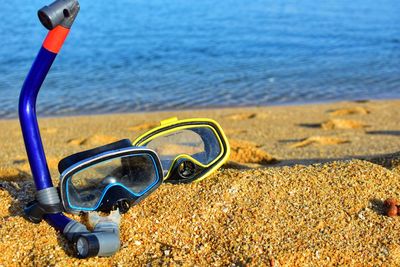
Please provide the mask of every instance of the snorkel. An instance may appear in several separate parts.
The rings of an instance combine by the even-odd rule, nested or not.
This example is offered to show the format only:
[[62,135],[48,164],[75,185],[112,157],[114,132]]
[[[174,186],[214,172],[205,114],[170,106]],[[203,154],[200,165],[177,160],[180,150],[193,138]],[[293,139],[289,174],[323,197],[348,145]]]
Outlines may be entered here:
[[120,246],[119,231],[119,220],[100,222],[96,225],[93,232],[89,232],[86,226],[63,215],[63,211],[58,191],[53,185],[47,163],[36,116],[36,101],[40,88],[65,40],[76,17],[79,11],[79,4],[77,0],[58,0],[53,3],[39,10],[38,15],[41,22],[49,31],[49,32],[36,58],[24,83],[20,96],[19,107],[19,118],[28,158],[36,188],[36,200],[28,205],[25,210],[27,217],[33,222],[37,223],[44,219],[57,230],[61,232],[71,242],[73,242],[78,257],[84,258],[92,256],[109,256],[114,254],[118,251]]
[[[61,160],[58,167],[60,173],[58,189],[53,185],[42,142],[36,114],[36,102],[39,91],[76,18],[80,8],[77,0],[57,0],[53,3],[39,10],[38,15],[41,22],[49,31],[24,83],[21,91],[19,105],[19,117],[26,150],[36,189],[35,200],[29,203],[24,210],[27,219],[34,223],[39,223],[44,219],[52,226],[63,234],[73,245],[76,254],[80,259],[95,256],[110,256],[116,253],[120,247],[119,227],[121,215],[152,193],[162,184],[164,177],[178,182],[191,182],[203,179],[223,164],[229,156],[229,146],[223,131],[216,122],[206,119],[197,119],[176,121],[165,124],[161,129],[156,128],[133,143],[127,138],[113,143],[73,154]],[[191,143],[201,149],[187,156],[182,149],[172,163],[165,167],[171,175],[164,176],[162,164],[159,156],[152,140],[156,137],[173,145],[187,145],[186,139],[192,140],[195,135],[197,142]],[[93,231],[89,231],[86,226],[65,216],[63,212],[78,214],[88,214],[88,219]],[[172,131],[180,141],[175,143],[168,139],[168,134]],[[98,216],[99,211],[110,213],[108,217]]]

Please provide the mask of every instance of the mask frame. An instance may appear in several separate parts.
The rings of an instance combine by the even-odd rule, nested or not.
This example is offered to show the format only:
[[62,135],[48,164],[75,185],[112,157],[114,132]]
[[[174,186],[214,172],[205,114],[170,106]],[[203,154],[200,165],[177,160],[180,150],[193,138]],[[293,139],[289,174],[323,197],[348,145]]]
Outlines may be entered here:
[[[220,125],[214,120],[206,118],[196,118],[179,120],[175,117],[161,121],[161,125],[139,136],[133,143],[134,146],[141,146],[146,147],[147,144],[153,140],[159,137],[182,130],[187,130],[199,128],[207,128],[211,129],[218,141],[221,151],[217,157],[207,164],[203,164],[191,156],[184,153],[180,154],[173,159],[164,177],[164,181],[172,183],[181,183],[198,182],[208,177],[225,163],[229,159],[230,153],[230,148],[228,140]],[[192,163],[197,170],[193,177],[184,179],[177,174],[179,165],[187,162]],[[163,156],[159,155],[161,161]],[[203,143],[207,146],[206,142]]]
[[[59,187],[60,191],[61,200],[63,207],[67,212],[75,214],[82,212],[99,211],[104,211],[108,212],[116,207],[122,212],[126,212],[130,207],[137,204],[159,187],[162,183],[163,172],[160,160],[158,156],[153,150],[145,148],[132,146],[130,140],[125,139],[109,145],[75,154],[60,161],[59,168],[61,174]],[[99,199],[94,207],[79,207],[72,204],[70,199],[68,185],[73,176],[81,171],[103,162],[111,161],[113,159],[119,159],[125,156],[148,156],[151,160],[155,176],[155,180],[143,190],[139,193],[134,192],[127,187],[120,183],[116,183],[105,187]],[[129,146],[120,148],[126,146],[129,141]],[[75,158],[79,161],[74,162]]]

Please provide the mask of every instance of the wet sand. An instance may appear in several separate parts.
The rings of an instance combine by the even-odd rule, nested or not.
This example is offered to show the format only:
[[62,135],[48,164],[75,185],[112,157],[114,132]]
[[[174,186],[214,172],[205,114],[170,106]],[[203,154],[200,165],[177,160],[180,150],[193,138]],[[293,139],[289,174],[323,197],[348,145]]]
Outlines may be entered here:
[[[22,207],[33,198],[34,188],[17,119],[0,121],[1,132],[0,175],[0,266],[27,265],[45,265],[68,266],[75,264],[125,266],[150,264],[157,265],[260,265],[273,266],[312,265],[400,265],[400,217],[390,218],[384,215],[383,200],[389,197],[400,197],[400,133],[400,100],[387,101],[345,102],[316,105],[239,108],[73,117],[40,119],[40,124],[44,143],[54,183],[58,183],[57,165],[59,160],[67,155],[124,138],[134,139],[141,133],[155,126],[159,120],[177,115],[181,118],[198,117],[210,117],[220,122],[230,140],[232,150],[231,161],[209,178],[197,184],[181,185],[164,184],[153,194],[123,216],[121,228],[122,249],[114,257],[80,260],[73,258],[67,242],[63,237],[44,222],[36,226],[22,218]],[[85,218],[73,217],[84,222]]]

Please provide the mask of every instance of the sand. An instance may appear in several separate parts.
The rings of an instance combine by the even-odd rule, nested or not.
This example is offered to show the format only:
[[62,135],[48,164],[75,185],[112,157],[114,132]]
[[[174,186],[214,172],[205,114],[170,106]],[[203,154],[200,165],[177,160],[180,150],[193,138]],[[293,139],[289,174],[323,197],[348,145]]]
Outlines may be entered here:
[[[152,195],[123,215],[121,229],[122,248],[115,256],[108,258],[75,259],[65,239],[45,222],[36,225],[24,220],[21,208],[33,197],[34,188],[17,120],[0,120],[0,204],[0,266],[60,266],[83,265],[96,266],[169,265],[198,266],[233,266],[354,265],[400,265],[400,217],[391,218],[384,215],[383,201],[389,197],[400,197],[400,125],[400,101],[381,101],[343,102],[313,105],[217,109],[135,114],[124,114],[40,119],[40,123],[49,165],[54,182],[58,183],[57,162],[69,154],[124,138],[133,139],[156,124],[159,120],[178,115],[182,118],[195,117],[210,117],[220,122],[231,141],[232,149],[231,161],[209,178],[197,184],[177,185],[164,184]],[[76,216],[74,218],[85,222],[85,218]]]

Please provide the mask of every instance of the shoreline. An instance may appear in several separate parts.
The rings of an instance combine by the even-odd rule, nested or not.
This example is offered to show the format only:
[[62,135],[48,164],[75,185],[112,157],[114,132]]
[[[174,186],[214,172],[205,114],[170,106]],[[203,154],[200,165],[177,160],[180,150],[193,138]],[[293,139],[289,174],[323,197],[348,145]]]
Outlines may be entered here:
[[[315,265],[400,265],[400,241],[397,236],[400,229],[400,217],[390,218],[384,215],[383,201],[389,197],[400,197],[400,100],[374,100],[363,103],[348,101],[306,105],[205,109],[157,112],[40,118],[39,123],[53,183],[58,184],[57,161],[68,155],[125,138],[133,140],[142,133],[156,126],[160,120],[177,115],[181,118],[198,117],[210,117],[219,122],[229,139],[232,150],[230,161],[212,176],[199,183],[178,185],[164,184],[150,196],[123,216],[121,228],[121,250],[113,258],[94,258],[83,260],[73,258],[64,238],[46,223],[33,224],[23,219],[22,208],[33,198],[34,188],[17,119],[0,120],[0,150],[0,219],[2,223],[0,229],[0,265],[8,266],[17,263],[28,266],[85,264],[94,265],[167,265],[226,265],[239,264],[255,266],[268,264],[272,266]],[[85,217],[71,216],[84,223]]]
[[[279,107],[305,106],[314,105],[318,105],[339,103],[347,103],[354,102],[352,103],[379,102],[396,101],[400,100],[400,98],[369,98],[367,99],[347,99],[345,100],[335,99],[328,101],[319,101],[317,100],[313,101],[301,102],[279,103],[273,103],[266,105],[254,105],[232,106],[210,106],[190,108],[163,109],[161,110],[137,111],[116,112],[104,113],[89,113],[65,115],[42,115],[38,114],[38,118],[54,118],[75,117],[98,116],[118,115],[141,114],[147,114],[169,112],[192,111],[213,110],[236,109],[262,108]],[[18,117],[12,117],[8,118],[4,117],[0,117],[0,121],[6,121],[18,119]]]

